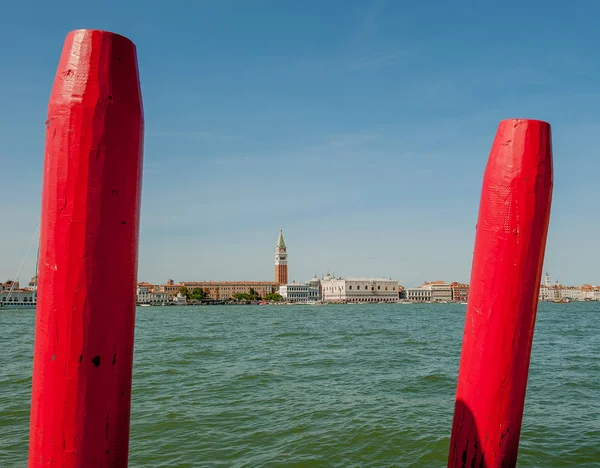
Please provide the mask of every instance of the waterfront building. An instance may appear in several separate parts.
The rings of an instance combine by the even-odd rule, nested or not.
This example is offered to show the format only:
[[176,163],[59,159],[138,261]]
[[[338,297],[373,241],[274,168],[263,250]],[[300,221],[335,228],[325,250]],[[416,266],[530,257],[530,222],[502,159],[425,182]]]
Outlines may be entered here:
[[560,284],[557,279],[555,284],[552,288],[553,295],[553,299],[551,300],[563,300],[562,292],[564,288],[564,286]]
[[142,282],[137,284],[137,295],[136,302],[139,304],[161,304],[166,303],[173,302],[173,297],[163,290],[161,285],[156,286],[149,283]]
[[594,300],[594,287],[589,284],[585,284],[581,286],[581,300],[587,301],[591,301]]
[[165,292],[170,300],[174,300],[176,296],[179,292],[181,285],[175,283],[173,279],[168,279],[164,285],[158,285],[155,287],[155,291]]
[[553,287],[548,287],[544,285],[540,285],[539,297],[539,301],[550,301],[554,300],[555,293]]
[[398,281],[385,278],[337,278],[333,275],[327,274],[321,282],[322,296],[324,302],[347,302],[351,303],[364,302],[398,302]]
[[152,284],[144,282],[138,284],[137,297],[138,295],[138,303],[172,302],[176,299],[175,298],[179,292],[180,285],[165,283],[167,284]]
[[9,280],[3,283],[0,283],[0,292],[8,292],[13,291],[20,290],[20,285],[18,281]]
[[185,305],[187,302],[187,298],[180,292],[175,296],[174,302],[178,305]]
[[540,286],[539,295],[538,297],[539,301],[550,301],[554,300],[554,293],[555,295],[554,288],[551,286],[550,277],[547,271],[544,277],[544,283]]
[[600,300],[600,294],[596,293],[597,288],[589,284],[585,284],[581,286],[567,286],[560,284],[557,280],[554,285],[551,285],[549,273],[545,273],[544,282],[540,287],[539,296],[539,301],[562,301],[566,300],[573,301],[583,301]]
[[248,281],[230,282],[226,281],[218,282],[211,281],[205,282],[189,282],[185,281],[178,284],[179,287],[184,286],[191,292],[199,288],[203,289],[207,294],[207,298],[215,300],[227,300],[237,293],[242,293],[249,294],[253,291],[263,298],[268,294],[276,292],[279,286],[276,282],[260,281]]
[[421,286],[417,288],[406,288],[406,300],[413,302],[432,302],[432,291],[431,284],[426,283]]
[[287,250],[283,235],[282,228],[279,234],[275,252],[275,282],[279,285],[286,285],[288,282],[288,273],[287,254]]
[[560,295],[561,299],[568,299],[571,301],[582,301],[584,298],[583,292],[581,287],[565,286],[561,286]]
[[2,306],[21,305],[30,305],[33,307],[35,303],[35,291],[22,289],[14,289],[11,293],[9,288],[9,290],[3,290],[0,294],[0,301],[2,304]]
[[149,296],[150,302],[150,303],[155,304],[161,304],[173,302],[172,296],[171,298],[168,294],[168,293],[158,290],[160,291],[152,291]]
[[549,273],[545,273],[544,282],[540,287],[539,296],[539,301],[562,301],[566,300],[573,301],[587,301],[600,300],[600,293],[597,293],[598,287],[589,284],[585,284],[581,286],[567,286],[560,284],[557,280],[554,285],[551,285]]
[[552,286],[548,286],[547,284],[543,284],[540,286],[539,301],[560,301],[564,300],[575,301],[584,301],[597,300],[599,299],[596,293],[596,288],[593,286],[588,284],[581,286],[569,286],[561,285],[558,281]]
[[469,285],[462,283],[455,282],[451,283],[452,295],[452,300],[456,302],[467,302],[469,294]]
[[19,306],[24,306],[34,308],[36,301],[36,292],[34,288],[21,289],[18,281],[10,280],[0,284],[0,306],[4,307]]
[[452,286],[444,281],[435,281],[428,284],[431,286],[431,302],[448,302],[452,301]]
[[286,302],[298,302],[319,301],[321,298],[321,282],[316,275],[310,282],[305,284],[297,283],[293,283],[279,286],[279,294],[283,297]]
[[150,304],[151,300],[150,298],[152,290],[152,285],[148,283],[143,282],[138,284],[137,289],[137,304]]
[[544,278],[544,283],[540,287],[538,298],[539,301],[553,301],[561,299],[561,291],[562,287],[557,281],[555,285],[551,285],[550,275],[546,271]]

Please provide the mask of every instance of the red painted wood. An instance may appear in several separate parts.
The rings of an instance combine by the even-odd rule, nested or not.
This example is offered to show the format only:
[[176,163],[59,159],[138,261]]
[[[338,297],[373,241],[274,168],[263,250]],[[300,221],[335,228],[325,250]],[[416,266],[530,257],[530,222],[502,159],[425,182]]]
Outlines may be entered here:
[[43,183],[39,273],[30,430],[29,467],[127,467],[129,428],[142,159],[143,116],[135,46],[126,38],[106,31],[78,30],[70,33],[66,38],[49,103]]
[[477,228],[468,304],[464,332],[448,467],[514,467],[516,463],[538,298],[550,212],[553,182],[551,132],[549,124],[540,121],[515,119],[500,122],[485,172]]

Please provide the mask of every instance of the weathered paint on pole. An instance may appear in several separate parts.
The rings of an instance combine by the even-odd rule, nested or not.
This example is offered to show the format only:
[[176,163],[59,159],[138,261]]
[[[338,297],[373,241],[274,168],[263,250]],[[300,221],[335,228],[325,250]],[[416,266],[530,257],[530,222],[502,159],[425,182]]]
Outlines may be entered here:
[[550,212],[553,182],[551,131],[549,123],[533,120],[514,119],[502,121],[499,126],[484,175],[477,230],[457,389],[455,410],[448,463],[448,467],[512,467],[516,465],[530,357]]
[[76,30],[66,37],[49,103],[43,181],[38,291],[30,430],[29,467],[127,467],[129,430],[142,161],[143,115],[135,45],[127,38],[109,32],[94,30]]

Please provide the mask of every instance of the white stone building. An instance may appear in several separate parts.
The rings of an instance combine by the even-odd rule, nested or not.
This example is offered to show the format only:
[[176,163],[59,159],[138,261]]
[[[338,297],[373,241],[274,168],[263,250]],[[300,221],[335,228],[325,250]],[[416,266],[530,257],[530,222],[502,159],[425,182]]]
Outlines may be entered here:
[[452,297],[452,289],[451,285],[443,281],[436,281],[428,284],[431,288],[431,302],[451,302],[453,298]]
[[35,291],[19,289],[17,290],[0,292],[0,306],[4,307],[19,306],[29,306],[33,308],[36,303]]
[[187,297],[180,292],[174,297],[174,303],[178,305],[185,305],[187,302]]
[[555,292],[553,287],[544,285],[540,285],[539,297],[539,301],[553,301],[554,299]]
[[414,302],[432,302],[432,289],[430,283],[417,288],[406,288],[405,290],[406,300]]
[[170,302],[172,302],[171,298],[168,292],[163,290],[159,290],[157,287],[152,285],[148,283],[139,283],[137,289],[137,304],[160,304]]
[[156,292],[151,292],[150,295],[150,302],[154,304],[172,302],[172,300],[170,296],[167,292],[163,291],[160,291]]
[[539,294],[539,298],[538,296],[539,301],[552,301],[556,299],[556,292],[555,288],[551,284],[550,277],[547,271],[544,277],[544,283],[540,287]]
[[21,289],[18,281],[12,281],[10,280],[4,283],[0,283],[0,307],[4,307],[8,308],[15,307],[34,308],[36,304],[36,292],[35,288],[29,289]]
[[150,298],[152,288],[152,286],[148,284],[140,283],[137,288],[137,303],[142,304],[147,304],[151,303]]
[[337,278],[333,275],[327,274],[321,282],[323,302],[337,302],[342,303],[346,302],[351,303],[374,302],[398,302],[398,281],[382,278]]
[[560,286],[560,297],[563,299],[568,299],[572,301],[583,301],[583,290],[579,287],[570,287]]
[[292,283],[279,286],[279,294],[283,297],[286,302],[300,302],[319,301],[321,298],[321,281],[315,276],[310,282],[305,284],[297,283]]
[[600,288],[589,284],[585,284],[581,286],[566,286],[562,285],[557,281],[555,285],[551,285],[549,273],[546,273],[544,279],[544,284],[540,285],[539,301],[558,301],[567,299],[571,301],[595,301],[600,300]]
[[594,288],[592,285],[588,284],[583,284],[585,285],[582,285],[580,289],[581,289],[582,300],[586,301],[590,301],[594,300]]

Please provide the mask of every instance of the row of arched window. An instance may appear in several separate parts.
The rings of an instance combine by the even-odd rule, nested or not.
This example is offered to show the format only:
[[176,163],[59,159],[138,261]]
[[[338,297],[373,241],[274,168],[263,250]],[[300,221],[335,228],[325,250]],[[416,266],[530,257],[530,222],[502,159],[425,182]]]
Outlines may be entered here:
[[[360,285],[357,285],[356,289],[358,290],[362,289]],[[381,285],[377,285],[377,290],[381,290]],[[349,290],[353,290],[352,285],[350,285],[348,286]],[[368,290],[368,286],[364,286],[364,290]],[[374,285],[373,287],[372,285],[371,290],[374,291],[375,289]],[[385,286],[385,291],[388,291],[388,286]],[[392,286],[392,290],[395,290],[395,288],[396,287]]]
[[14,297],[9,297],[7,300],[7,297],[3,297],[2,300],[2,302],[33,302],[33,297],[26,297],[22,298]]
[[[333,287],[329,286],[331,287],[325,287],[324,290],[329,291],[343,291],[344,287],[343,286]],[[367,285],[363,285],[362,288],[365,292],[369,290],[369,286]],[[361,290],[361,285],[356,285],[356,290]],[[352,285],[348,285],[348,290],[353,290],[353,286]],[[385,286],[383,290],[388,291],[390,290],[388,286]],[[375,292],[375,286],[371,286],[370,290]],[[395,291],[396,290],[395,286],[391,286],[391,291]],[[377,290],[381,290],[381,285],[377,285]]]

